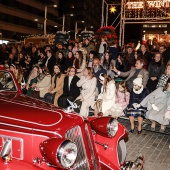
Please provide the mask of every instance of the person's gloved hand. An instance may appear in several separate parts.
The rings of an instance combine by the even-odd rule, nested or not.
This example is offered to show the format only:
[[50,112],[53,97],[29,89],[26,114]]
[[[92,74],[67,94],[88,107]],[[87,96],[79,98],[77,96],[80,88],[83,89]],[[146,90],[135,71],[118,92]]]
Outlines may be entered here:
[[158,107],[155,106],[155,104],[152,104],[152,106],[153,110],[158,111],[159,111]]
[[136,103],[133,103],[133,107],[136,109],[140,107],[140,104]]

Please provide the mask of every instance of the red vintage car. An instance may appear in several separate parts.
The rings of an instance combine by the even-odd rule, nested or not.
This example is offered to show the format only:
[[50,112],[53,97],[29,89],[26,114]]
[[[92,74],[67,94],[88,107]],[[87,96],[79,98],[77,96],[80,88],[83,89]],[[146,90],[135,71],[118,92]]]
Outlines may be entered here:
[[86,119],[76,114],[71,110],[65,110],[61,108],[57,108],[53,105],[44,102],[24,95],[12,72],[6,70],[0,69],[0,158],[0,170],[25,170],[29,169],[34,170],[51,170],[55,169],[60,170],[66,169],[75,170],[119,170],[121,165],[125,161],[126,153],[126,146],[124,140],[128,134],[126,128],[116,120],[110,117],[90,117]]

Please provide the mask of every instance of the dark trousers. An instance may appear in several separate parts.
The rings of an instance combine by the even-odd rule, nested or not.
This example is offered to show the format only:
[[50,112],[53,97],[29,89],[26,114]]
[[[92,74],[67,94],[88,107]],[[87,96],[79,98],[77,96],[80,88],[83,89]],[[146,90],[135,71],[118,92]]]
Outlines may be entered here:
[[54,100],[55,96],[56,93],[50,94],[51,93],[46,93],[44,97],[44,101],[49,103],[54,104]]
[[148,79],[147,85],[146,85],[150,93],[155,90],[158,83],[158,80],[160,79],[157,79],[153,81],[150,79]]
[[72,103],[75,99],[75,97],[66,95],[61,95],[58,100],[58,106],[63,108],[67,108],[69,105],[69,104],[67,100],[67,99],[71,101]]

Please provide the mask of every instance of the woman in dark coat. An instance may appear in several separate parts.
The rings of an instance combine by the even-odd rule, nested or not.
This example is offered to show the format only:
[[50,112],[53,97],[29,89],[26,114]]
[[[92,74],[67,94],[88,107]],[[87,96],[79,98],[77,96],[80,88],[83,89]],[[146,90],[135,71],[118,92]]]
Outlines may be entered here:
[[61,51],[59,51],[58,56],[56,62],[57,65],[60,65],[60,70],[63,74],[64,72],[64,67],[65,59],[66,59],[63,52]]
[[148,70],[149,74],[149,78],[147,83],[147,87],[150,93],[155,90],[158,83],[159,79],[164,72],[165,68],[165,67],[161,60],[161,55],[160,53],[156,53],[153,61],[151,61],[151,63],[149,65]]
[[69,51],[67,56],[62,67],[62,69],[63,73],[67,73],[67,69],[73,65],[73,62],[75,58],[74,57],[73,53],[70,51]]
[[61,107],[66,108],[70,105],[69,104],[67,100],[67,99],[73,102],[80,94],[80,90],[78,86],[77,87],[77,82],[78,82],[80,78],[77,76],[76,75],[76,69],[73,67],[69,67],[68,70],[68,76],[66,76],[64,80],[63,93],[59,98],[58,101],[58,105]]
[[130,118],[129,119],[131,124],[131,128],[130,132],[133,133],[135,128],[134,122],[134,118],[137,117],[138,121],[138,133],[139,135],[142,131],[142,124],[144,117],[145,119],[146,108],[145,108],[141,106],[140,107],[140,103],[149,93],[147,88],[143,88],[142,82],[142,78],[138,77],[139,78],[134,79],[133,84],[133,90],[131,90],[130,95],[130,99],[129,103],[127,107],[124,111],[125,115]]

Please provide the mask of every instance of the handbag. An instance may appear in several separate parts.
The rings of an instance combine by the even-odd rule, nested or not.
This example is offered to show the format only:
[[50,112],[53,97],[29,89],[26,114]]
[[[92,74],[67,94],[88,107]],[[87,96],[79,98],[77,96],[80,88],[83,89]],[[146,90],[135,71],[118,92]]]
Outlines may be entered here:
[[83,102],[79,99],[73,102],[76,103],[77,107],[78,108],[74,108],[74,112],[78,113],[79,115],[81,107],[82,103]]

